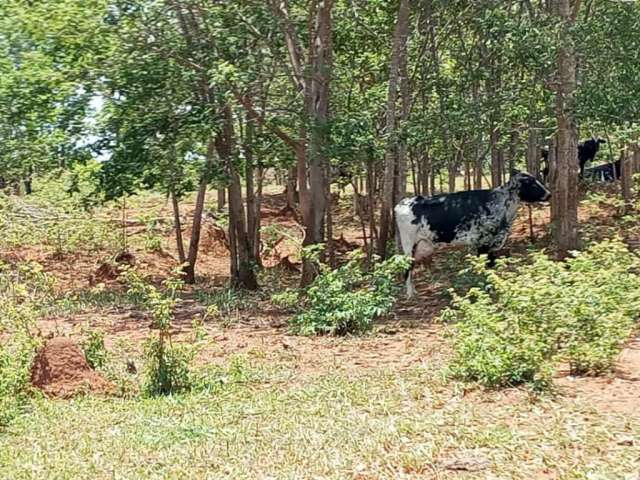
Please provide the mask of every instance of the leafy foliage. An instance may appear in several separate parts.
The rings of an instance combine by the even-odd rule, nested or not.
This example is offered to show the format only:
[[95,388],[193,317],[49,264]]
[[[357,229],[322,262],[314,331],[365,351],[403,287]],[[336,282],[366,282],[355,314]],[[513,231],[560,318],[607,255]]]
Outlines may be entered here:
[[[297,298],[302,304],[301,311],[291,319],[291,328],[296,333],[306,335],[322,334],[343,335],[349,333],[361,333],[370,329],[373,320],[388,313],[394,305],[399,288],[397,276],[410,266],[410,258],[403,256],[395,256],[383,262],[375,263],[370,271],[365,269],[362,252],[356,252],[348,263],[332,271],[327,266],[321,266],[321,273],[308,288]],[[295,302],[296,294],[290,290],[274,297],[276,303],[291,306]]]
[[574,374],[597,374],[610,369],[623,343],[627,340],[640,311],[640,278],[637,273],[640,266],[640,260],[617,239],[593,245],[588,250],[578,253],[563,263],[553,261],[543,253],[535,253],[531,264],[524,264],[522,260],[509,263],[496,270],[488,270],[482,259],[474,260],[474,269],[487,280],[484,288],[473,288],[463,297],[455,295],[453,306],[444,312],[443,319],[457,322],[453,329],[455,357],[451,368],[457,376],[493,387],[530,383],[540,387],[548,386],[556,364],[562,361],[568,362]]

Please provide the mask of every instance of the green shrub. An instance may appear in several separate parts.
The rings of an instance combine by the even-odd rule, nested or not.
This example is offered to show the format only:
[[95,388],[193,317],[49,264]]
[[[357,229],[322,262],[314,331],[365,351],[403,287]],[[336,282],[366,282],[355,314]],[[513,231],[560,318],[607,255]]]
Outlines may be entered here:
[[29,401],[30,380],[30,373],[32,364],[38,344],[36,340],[26,332],[20,331],[11,334],[7,339],[0,342],[0,430],[22,411]]
[[29,262],[13,266],[0,263],[0,428],[8,424],[11,419],[21,412],[28,403],[30,387],[30,370],[39,343],[31,332],[35,330],[35,320],[47,311],[48,305],[53,299],[53,279],[44,272],[40,264]]
[[488,270],[483,259],[472,259],[474,271],[487,279],[484,288],[473,288],[464,296],[454,295],[453,305],[443,313],[443,319],[457,322],[453,328],[455,354],[451,368],[457,376],[493,387],[530,383],[542,388],[549,385],[556,364],[563,361],[568,363],[573,373],[597,374],[610,369],[623,343],[629,338],[635,320],[640,314],[640,278],[636,272],[640,267],[640,260],[617,239],[594,245],[564,262],[553,261],[543,253],[534,254],[532,263],[526,265],[522,259],[503,262],[495,270]]
[[95,369],[104,367],[107,360],[107,353],[104,341],[104,333],[100,330],[91,330],[86,333],[86,337],[81,346],[88,364]]
[[[358,251],[348,263],[334,270],[330,270],[325,266],[320,266],[321,272],[308,288],[302,297],[300,312],[292,318],[290,324],[294,333],[306,335],[321,334],[343,335],[349,333],[360,333],[370,329],[373,319],[388,313],[395,303],[400,286],[397,277],[399,273],[406,271],[410,264],[410,258],[403,256],[395,256],[383,262],[374,264],[371,270],[364,269],[364,255]],[[291,304],[294,296],[289,292],[275,299]]]
[[147,252],[162,252],[162,237],[152,233],[148,233],[143,236],[144,247]]
[[144,351],[146,360],[145,367],[145,374],[143,390],[149,396],[166,395],[184,392],[190,390],[193,384],[191,366],[195,354],[195,350],[186,345],[174,345],[169,338],[161,332],[157,337],[150,337],[146,342]]
[[141,305],[149,310],[153,318],[153,325],[158,331],[158,335],[148,339],[145,348],[145,368],[144,391],[147,395],[166,395],[190,390],[192,384],[190,366],[196,351],[185,345],[173,345],[170,331],[174,310],[179,300],[178,293],[183,284],[179,277],[171,278],[162,283],[164,288],[160,289],[146,282],[134,270],[129,270],[123,275],[129,286],[129,293],[140,301]]

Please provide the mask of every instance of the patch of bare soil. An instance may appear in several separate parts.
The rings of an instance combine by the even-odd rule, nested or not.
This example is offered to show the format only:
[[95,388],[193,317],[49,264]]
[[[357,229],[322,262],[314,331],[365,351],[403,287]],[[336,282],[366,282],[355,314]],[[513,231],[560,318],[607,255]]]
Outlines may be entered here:
[[640,337],[636,337],[621,353],[611,375],[604,377],[574,377],[567,375],[557,379],[556,383],[560,388],[561,393],[569,397],[575,397],[587,402],[600,411],[636,416],[640,416]]
[[56,397],[68,398],[82,392],[107,393],[111,391],[111,385],[100,375],[89,366],[82,351],[74,341],[68,338],[58,337],[47,341],[38,353],[34,362],[31,373],[31,381],[34,387],[39,389],[49,396]]

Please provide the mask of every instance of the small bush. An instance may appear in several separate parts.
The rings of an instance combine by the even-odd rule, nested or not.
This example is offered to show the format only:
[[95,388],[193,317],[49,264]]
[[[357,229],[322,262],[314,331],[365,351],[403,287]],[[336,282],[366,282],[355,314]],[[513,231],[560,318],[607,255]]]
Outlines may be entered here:
[[568,362],[573,373],[597,374],[610,369],[623,343],[629,338],[635,320],[640,314],[640,276],[636,273],[640,267],[640,260],[618,240],[597,244],[564,262],[553,261],[542,253],[534,254],[531,265],[520,261],[501,262],[501,266],[494,270],[488,270],[483,259],[471,259],[475,271],[487,279],[484,288],[473,288],[464,296],[454,295],[453,306],[444,312],[443,319],[457,322],[453,328],[455,356],[451,368],[457,376],[493,387],[527,383],[543,388],[550,384],[554,366],[561,361]]
[[179,300],[178,293],[182,286],[182,281],[178,278],[171,278],[165,281],[161,290],[147,283],[134,271],[130,270],[123,275],[129,286],[129,293],[140,301],[142,305],[149,310],[153,318],[154,327],[158,329],[158,336],[149,338],[145,347],[145,372],[144,389],[145,393],[152,396],[159,395],[165,395],[187,391],[192,385],[190,365],[195,355],[195,350],[185,345],[173,345],[171,338],[170,330],[174,310]]
[[162,252],[162,237],[152,233],[145,234],[143,239],[144,247],[147,252]]
[[143,390],[146,394],[152,396],[165,395],[184,392],[190,390],[192,386],[191,364],[195,355],[194,349],[186,345],[173,345],[169,339],[161,333],[156,337],[150,337],[145,344],[145,376]]
[[35,330],[35,321],[47,311],[47,305],[53,300],[53,279],[45,273],[39,264],[29,262],[13,267],[0,263],[0,428],[6,425],[25,408],[29,399],[31,366],[38,346],[38,341],[31,332]]
[[[375,264],[371,270],[364,269],[364,255],[358,251],[346,265],[330,271],[326,266],[320,266],[321,272],[308,288],[302,297],[300,312],[292,318],[290,324],[294,333],[306,335],[321,334],[343,335],[349,333],[360,333],[369,330],[373,320],[388,313],[395,303],[400,286],[397,277],[399,273],[406,271],[410,264],[410,258],[403,256],[395,256],[383,262]],[[274,299],[292,306],[294,296],[289,290]]]
[[104,332],[97,330],[93,330],[86,332],[86,339],[83,341],[81,346],[88,364],[95,369],[104,367],[107,360],[107,353],[104,341]]
[[27,333],[23,331],[13,333],[7,340],[0,344],[0,430],[22,411],[29,401],[30,379],[30,373],[37,346],[37,341]]

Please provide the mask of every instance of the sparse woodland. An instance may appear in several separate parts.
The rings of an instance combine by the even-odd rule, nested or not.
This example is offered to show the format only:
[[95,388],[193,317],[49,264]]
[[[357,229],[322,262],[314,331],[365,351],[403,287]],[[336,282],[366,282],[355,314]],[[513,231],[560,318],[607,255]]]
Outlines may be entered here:
[[[210,1],[0,0],[0,478],[455,478],[467,471],[475,478],[635,478],[638,474],[640,359],[637,335],[640,301],[640,1],[557,0],[263,0]],[[441,251],[422,266],[400,253],[394,207],[404,198],[497,188],[508,183],[517,171],[528,172],[551,191],[550,203],[521,205],[495,266],[469,249]],[[404,299],[402,277],[412,267],[418,296]]]

